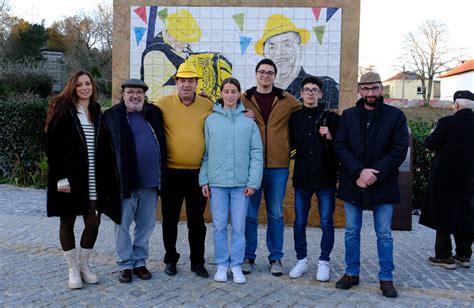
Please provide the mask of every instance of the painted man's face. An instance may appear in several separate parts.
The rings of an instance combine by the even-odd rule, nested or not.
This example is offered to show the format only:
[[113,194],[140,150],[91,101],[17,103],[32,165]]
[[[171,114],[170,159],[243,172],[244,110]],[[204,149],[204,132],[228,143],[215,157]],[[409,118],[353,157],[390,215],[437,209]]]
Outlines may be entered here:
[[295,32],[286,32],[269,38],[265,41],[264,48],[264,56],[274,61],[278,69],[280,79],[286,79],[285,76],[293,76],[295,70],[299,70],[301,66],[301,59],[302,51],[301,40],[299,34]]

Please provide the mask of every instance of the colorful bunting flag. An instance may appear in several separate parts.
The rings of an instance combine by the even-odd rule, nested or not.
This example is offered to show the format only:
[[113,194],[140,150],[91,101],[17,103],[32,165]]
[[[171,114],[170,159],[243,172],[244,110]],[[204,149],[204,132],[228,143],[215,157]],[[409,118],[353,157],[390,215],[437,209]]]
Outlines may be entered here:
[[166,8],[161,10],[158,13],[158,15],[162,22],[164,23],[168,15],[168,9]]
[[137,8],[133,11],[145,22],[143,23],[147,24],[147,19],[146,8],[145,6],[141,6]]
[[321,10],[321,8],[312,8],[313,15],[315,16],[317,22],[318,21],[319,21],[320,14]]
[[328,22],[331,18],[337,11],[340,8],[336,8],[330,7],[331,8],[327,8],[326,18],[326,22]]
[[251,37],[241,36],[240,37],[240,42],[241,54],[244,55],[252,39]]
[[313,30],[315,34],[320,45],[322,45],[323,40],[325,31],[325,26],[323,25],[321,26],[317,26],[313,27]]
[[147,29],[148,28],[140,27],[135,27],[134,29],[136,40],[137,47],[139,45]]
[[244,25],[245,13],[240,13],[232,16],[235,22],[238,26],[241,32],[242,30],[243,32]]

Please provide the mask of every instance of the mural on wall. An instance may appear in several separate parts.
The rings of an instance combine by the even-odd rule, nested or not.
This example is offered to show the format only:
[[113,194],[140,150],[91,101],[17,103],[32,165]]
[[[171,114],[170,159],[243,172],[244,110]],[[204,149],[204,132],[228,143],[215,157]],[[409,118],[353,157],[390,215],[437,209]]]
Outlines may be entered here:
[[191,61],[196,67],[202,77],[199,81],[198,89],[206,91],[213,99],[218,98],[220,82],[231,75],[240,80],[244,89],[255,86],[255,65],[263,58],[270,58],[276,63],[278,70],[275,81],[276,86],[287,90],[300,99],[300,82],[307,76],[318,76],[323,80],[324,102],[334,108],[338,107],[340,73],[342,8],[276,8],[254,7],[209,7],[131,6],[130,64],[130,78],[142,78],[150,87],[148,94],[150,100],[157,100],[160,96],[175,92],[175,83],[172,77],[176,72],[179,65],[185,61]]

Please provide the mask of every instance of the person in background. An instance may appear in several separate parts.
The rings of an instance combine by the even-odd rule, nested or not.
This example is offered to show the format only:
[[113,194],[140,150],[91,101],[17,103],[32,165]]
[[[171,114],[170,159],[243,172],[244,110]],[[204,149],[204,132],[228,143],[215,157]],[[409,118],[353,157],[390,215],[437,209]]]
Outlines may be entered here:
[[335,208],[336,178],[338,164],[334,150],[333,138],[336,134],[339,117],[336,113],[330,111],[325,104],[319,103],[324,94],[322,90],[322,82],[319,78],[310,76],[304,79],[301,84],[301,96],[303,100],[303,108],[295,112],[291,115],[289,124],[291,149],[296,151],[293,178],[293,186],[295,190],[295,200],[294,245],[298,261],[288,275],[292,278],[298,278],[308,271],[307,244],[306,239],[306,227],[313,194],[317,195],[318,207],[322,237],[320,243],[321,252],[319,259],[316,279],[320,281],[328,281],[330,276],[330,254],[334,245],[334,227],[333,216]]
[[[474,108],[474,94],[468,90],[455,92],[453,105],[454,115],[442,118],[438,121],[435,129],[426,139],[425,144],[428,149],[436,152],[430,174],[420,218],[420,224],[436,230],[435,256],[427,259],[431,264],[449,269],[455,269],[457,264],[466,268],[470,267],[470,261],[474,236]],[[456,255],[452,257],[452,250],[451,235],[453,235],[456,246]]]
[[[115,223],[120,223],[121,210],[120,205],[120,192],[113,148],[110,135],[102,117],[100,105],[96,102],[97,96],[97,89],[91,74],[85,71],[77,71],[71,76],[62,92],[51,99],[48,109],[45,129],[46,137],[46,154],[48,161],[47,202],[47,217],[60,216],[60,222],[59,237],[62,249],[68,265],[69,271],[68,288],[73,289],[81,289],[83,283],[95,284],[99,282],[99,276],[92,271],[89,265],[89,258],[97,238],[101,213],[107,214]],[[79,253],[77,253],[74,232],[74,227],[77,216],[82,216],[84,223],[84,228],[81,235]]]
[[[165,189],[166,155],[166,148],[161,110],[147,101],[146,92],[149,86],[140,79],[129,79],[122,83],[122,98],[120,102],[106,111],[103,116],[110,130],[117,158],[117,163],[121,181],[122,211],[121,223],[115,226],[115,241],[118,258],[117,262],[120,268],[119,281],[123,283],[132,283],[132,272],[144,281],[153,278],[145,264],[149,256],[149,239],[155,227],[158,192]],[[130,233],[130,228],[132,220],[135,224],[133,241]]]

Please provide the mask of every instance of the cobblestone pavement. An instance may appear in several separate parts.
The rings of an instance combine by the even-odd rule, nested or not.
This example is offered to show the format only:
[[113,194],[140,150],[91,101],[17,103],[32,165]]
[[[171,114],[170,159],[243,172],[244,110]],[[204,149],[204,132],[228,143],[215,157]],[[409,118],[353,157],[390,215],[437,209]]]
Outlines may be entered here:
[[[379,290],[377,275],[378,267],[375,237],[370,213],[364,214],[364,224],[362,232],[361,263],[361,284],[346,291],[335,289],[335,282],[344,273],[344,229],[336,229],[334,250],[331,255],[331,280],[324,284],[314,279],[319,251],[320,229],[308,229],[308,250],[310,254],[310,271],[302,278],[294,280],[285,275],[281,277],[274,277],[269,274],[266,261],[265,228],[259,228],[259,248],[257,252],[257,271],[248,276],[248,283],[236,286],[230,279],[227,283],[216,283],[211,279],[202,279],[190,272],[189,254],[185,222],[179,225],[178,249],[182,256],[178,264],[178,275],[171,277],[164,274],[161,226],[159,221],[151,239],[151,255],[148,266],[154,277],[148,281],[135,280],[130,284],[118,283],[118,269],[115,263],[115,254],[113,236],[113,223],[107,218],[103,219],[95,249],[91,259],[93,269],[100,274],[100,283],[96,285],[84,285],[83,289],[71,291],[67,287],[67,268],[59,247],[58,232],[59,218],[47,218],[45,212],[45,191],[0,184],[0,306],[72,305],[77,306],[244,306],[319,306],[323,307],[386,306],[404,307],[409,306],[455,306],[474,307],[474,267],[449,270],[430,266],[425,259],[433,253],[434,231],[421,226],[417,222],[418,216],[413,217],[413,232],[394,231],[395,259],[395,284],[399,292],[399,297],[395,299],[384,298]],[[287,275],[295,261],[292,227],[285,229],[285,256],[282,260]],[[208,234],[206,240],[206,255],[207,267],[212,277],[216,267],[213,260],[212,226],[208,225]],[[82,229],[82,220],[77,219],[77,231]]]

